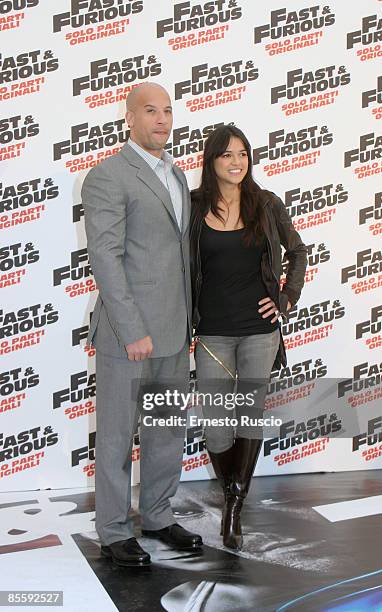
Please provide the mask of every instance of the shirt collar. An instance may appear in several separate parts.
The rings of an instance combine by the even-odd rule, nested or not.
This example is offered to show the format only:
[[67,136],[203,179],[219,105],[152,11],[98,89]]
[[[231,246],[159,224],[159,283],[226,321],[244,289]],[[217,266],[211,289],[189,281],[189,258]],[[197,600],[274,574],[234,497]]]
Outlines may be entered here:
[[167,151],[163,150],[162,153],[161,158],[156,157],[144,149],[135,142],[129,137],[128,143],[134,151],[147,162],[154,171],[158,165],[162,161],[165,166],[172,166],[173,162],[173,158]]

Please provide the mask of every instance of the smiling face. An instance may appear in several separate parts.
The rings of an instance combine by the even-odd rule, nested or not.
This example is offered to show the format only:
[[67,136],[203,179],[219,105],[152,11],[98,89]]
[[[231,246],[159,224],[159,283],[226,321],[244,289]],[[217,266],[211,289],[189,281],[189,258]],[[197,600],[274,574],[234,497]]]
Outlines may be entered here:
[[163,88],[158,85],[150,84],[145,84],[134,90],[134,94],[131,98],[126,115],[126,120],[130,128],[131,139],[144,149],[153,155],[160,157],[162,151],[170,135],[173,121],[171,102],[168,94]]
[[224,153],[214,160],[214,168],[219,185],[239,185],[248,171],[248,158],[246,150],[242,141],[236,137],[232,137],[229,142],[228,146]]

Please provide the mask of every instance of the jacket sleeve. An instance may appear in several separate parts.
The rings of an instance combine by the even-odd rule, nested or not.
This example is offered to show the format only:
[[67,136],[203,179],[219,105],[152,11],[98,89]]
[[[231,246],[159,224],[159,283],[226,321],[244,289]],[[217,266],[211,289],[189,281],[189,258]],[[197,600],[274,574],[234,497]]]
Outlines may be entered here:
[[141,315],[132,295],[126,275],[124,262],[127,213],[126,209],[128,197],[122,191],[116,180],[111,178],[102,164],[91,170],[86,177],[82,187],[82,200],[84,208],[85,226],[87,238],[89,259],[96,282],[111,325],[121,344],[126,345],[131,343],[148,335],[145,328]]
[[282,313],[286,314],[288,300],[292,307],[296,304],[301,294],[305,279],[305,273],[307,265],[307,249],[300,236],[294,227],[291,219],[284,204],[280,198],[276,197],[274,205],[274,210],[276,223],[281,243],[285,249],[285,255],[288,261],[288,266],[286,276],[286,281],[280,294],[280,308]]

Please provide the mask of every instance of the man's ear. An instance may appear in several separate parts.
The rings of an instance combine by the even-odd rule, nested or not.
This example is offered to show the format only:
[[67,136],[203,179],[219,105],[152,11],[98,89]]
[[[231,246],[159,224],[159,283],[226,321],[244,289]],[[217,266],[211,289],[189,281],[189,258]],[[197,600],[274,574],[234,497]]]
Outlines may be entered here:
[[134,123],[134,115],[133,111],[127,111],[125,117],[127,124],[129,127],[133,127]]

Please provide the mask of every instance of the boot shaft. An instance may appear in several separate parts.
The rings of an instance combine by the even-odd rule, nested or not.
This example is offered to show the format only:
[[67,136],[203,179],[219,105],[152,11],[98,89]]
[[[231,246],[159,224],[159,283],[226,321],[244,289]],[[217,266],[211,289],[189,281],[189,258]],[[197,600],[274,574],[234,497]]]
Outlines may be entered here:
[[248,494],[254,470],[258,460],[262,446],[262,439],[258,439],[236,438],[234,446],[234,476],[231,488],[231,493],[244,498]]

